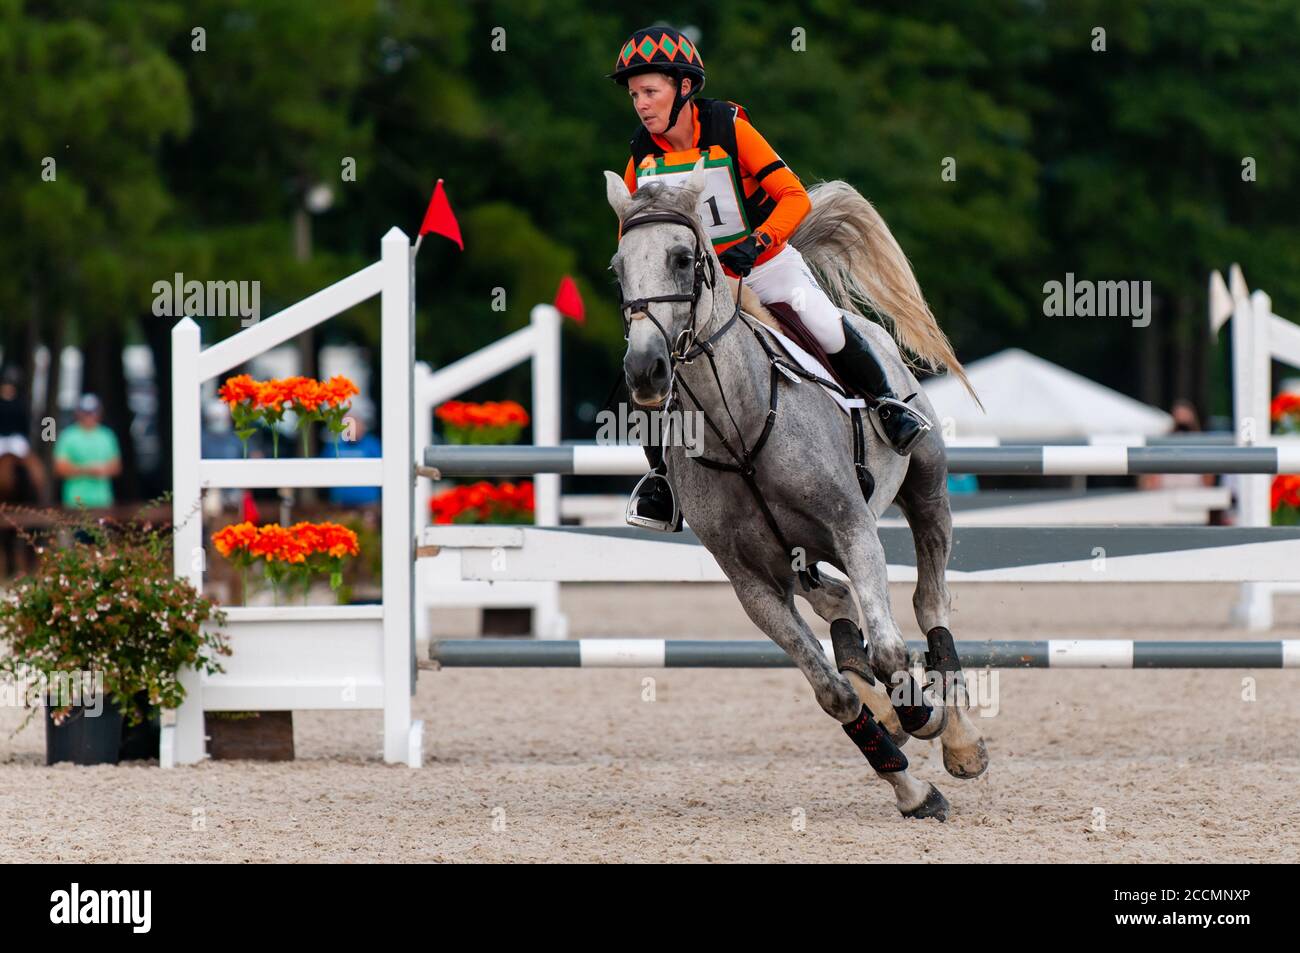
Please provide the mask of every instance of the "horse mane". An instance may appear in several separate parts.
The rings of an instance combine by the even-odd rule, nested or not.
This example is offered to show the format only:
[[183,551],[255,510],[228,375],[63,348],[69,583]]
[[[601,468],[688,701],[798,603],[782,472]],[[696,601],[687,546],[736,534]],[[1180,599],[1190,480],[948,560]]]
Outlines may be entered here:
[[631,197],[631,202],[624,217],[624,221],[642,213],[653,211],[669,211],[683,214],[689,221],[701,246],[711,248],[712,243],[705,232],[698,216],[697,203],[698,196],[689,189],[668,186],[660,182],[651,182],[637,188]]
[[[698,216],[696,197],[686,189],[667,186],[659,182],[651,182],[639,188],[632,196],[632,201],[624,218],[626,220],[642,213],[654,211],[671,211],[683,214],[690,222],[702,247],[712,248],[711,240],[704,231]],[[778,318],[761,304],[756,293],[746,285],[740,285],[742,311],[776,331],[784,331]],[[739,282],[736,278],[726,277],[726,281],[734,301]]]

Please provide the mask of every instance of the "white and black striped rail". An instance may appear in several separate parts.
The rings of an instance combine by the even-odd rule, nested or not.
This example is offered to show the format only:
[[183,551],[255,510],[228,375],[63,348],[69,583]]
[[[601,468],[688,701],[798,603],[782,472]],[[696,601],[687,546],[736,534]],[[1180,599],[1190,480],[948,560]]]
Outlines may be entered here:
[[[1256,447],[1224,446],[1205,444],[1138,446],[1095,444],[959,446],[947,447],[949,472],[983,475],[1110,476],[1146,474],[1267,474],[1300,473],[1300,446],[1288,444]],[[511,446],[439,445],[426,448],[423,461],[446,477],[519,477],[540,474],[587,475],[642,475],[648,467],[641,445],[593,445],[575,444],[558,446]]]
[[[767,641],[727,641],[603,638],[560,641],[529,641],[517,639],[441,640],[430,644],[430,658],[443,667],[495,668],[791,668],[793,663],[775,644]],[[1184,669],[1245,669],[1300,668],[1300,640],[1268,641],[1148,641],[1092,640],[1003,641],[956,641],[961,663],[968,668]],[[915,659],[926,649],[923,642],[908,642],[909,651]],[[834,658],[829,640],[821,642],[829,658]]]

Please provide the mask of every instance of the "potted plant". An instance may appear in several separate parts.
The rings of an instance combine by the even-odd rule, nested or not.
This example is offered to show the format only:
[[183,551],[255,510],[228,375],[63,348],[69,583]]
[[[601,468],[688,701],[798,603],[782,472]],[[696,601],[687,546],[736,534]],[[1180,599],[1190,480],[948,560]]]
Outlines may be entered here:
[[[174,576],[171,530],[135,520],[121,525],[83,513],[59,520],[52,534],[65,537],[62,542],[40,540],[23,533],[36,549],[38,561],[34,574],[16,581],[0,604],[0,672],[19,682],[38,686],[46,711],[47,764],[66,759],[79,763],[116,763],[123,751],[123,730],[144,724],[153,709],[178,707],[185,693],[177,674],[188,666],[210,675],[222,670],[217,658],[231,653],[221,633],[212,627],[224,624],[224,613],[185,580]],[[137,747],[138,740],[127,739],[126,749]]]

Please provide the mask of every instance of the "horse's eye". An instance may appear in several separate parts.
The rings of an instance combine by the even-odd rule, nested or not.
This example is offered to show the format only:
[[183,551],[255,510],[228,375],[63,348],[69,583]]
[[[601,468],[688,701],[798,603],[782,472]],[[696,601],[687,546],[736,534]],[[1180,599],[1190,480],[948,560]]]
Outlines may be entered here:
[[692,259],[686,255],[677,255],[674,260],[674,265],[676,268],[683,269],[687,268],[691,263]]

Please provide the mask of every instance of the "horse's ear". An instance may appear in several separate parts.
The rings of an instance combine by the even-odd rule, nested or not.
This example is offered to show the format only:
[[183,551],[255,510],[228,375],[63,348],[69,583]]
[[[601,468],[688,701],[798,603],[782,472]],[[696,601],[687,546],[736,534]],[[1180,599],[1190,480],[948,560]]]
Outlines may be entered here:
[[684,187],[693,190],[697,195],[703,192],[705,185],[705,177],[704,166],[705,160],[702,155],[694,165],[691,173],[685,183]]
[[630,193],[623,177],[607,169],[604,173],[606,181],[607,199],[610,205],[620,220],[624,218],[626,212],[632,201]]

